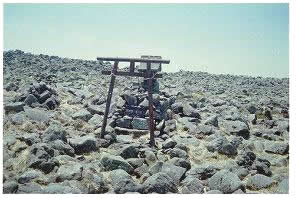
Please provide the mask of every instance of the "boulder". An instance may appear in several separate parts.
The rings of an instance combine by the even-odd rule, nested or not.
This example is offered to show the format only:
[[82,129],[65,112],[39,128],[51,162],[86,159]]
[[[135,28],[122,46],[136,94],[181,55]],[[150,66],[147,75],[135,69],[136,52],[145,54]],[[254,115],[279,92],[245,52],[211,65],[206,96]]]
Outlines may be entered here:
[[117,169],[122,169],[129,173],[132,173],[134,169],[133,168],[130,164],[121,157],[120,156],[116,156],[108,154],[106,154],[102,157],[101,161],[103,166],[106,171],[109,171]]
[[289,150],[289,146],[288,142],[276,142],[270,143],[270,142],[265,145],[265,151],[268,153],[273,153],[282,155],[287,154],[288,154]]
[[18,183],[22,184],[30,182],[36,178],[40,177],[41,176],[41,172],[39,171],[34,170],[30,170],[28,171],[27,171],[21,175],[18,179]]
[[182,181],[181,186],[182,184],[181,192],[184,194],[200,194],[204,193],[204,187],[201,181],[198,179],[194,177],[187,177]]
[[18,112],[24,111],[24,109],[25,103],[21,102],[17,102],[13,103],[9,103],[4,105],[5,112],[11,112],[9,111]]
[[140,187],[140,185],[136,183],[130,175],[125,171],[121,169],[117,169],[112,171],[111,171],[110,175],[112,187],[113,187],[115,193],[122,194],[128,192],[138,192]]
[[240,180],[237,175],[229,171],[225,170],[221,170],[215,174],[208,180],[210,189],[213,190],[218,190],[224,193],[232,193],[237,190],[243,188],[243,186]]
[[51,147],[54,149],[59,151],[59,154],[63,155],[66,154],[70,156],[74,156],[75,153],[74,148],[73,148],[68,144],[60,140],[56,140],[52,142],[51,143]]
[[132,128],[137,129],[144,130],[148,130],[149,126],[148,125],[148,120],[144,118],[134,118],[132,121]]
[[96,151],[97,149],[96,143],[97,141],[95,137],[91,136],[81,136],[83,137],[78,137],[70,139],[69,142],[70,146],[74,148],[76,154],[80,154],[87,153],[92,151]]
[[159,172],[147,178],[143,184],[141,190],[142,193],[158,193],[163,194],[171,192],[173,193],[177,193],[178,191],[177,187],[174,182],[173,182],[171,177],[167,174],[162,172]]
[[270,187],[271,185],[275,183],[275,181],[269,177],[266,176],[261,174],[256,174],[256,175],[248,177],[247,184],[246,183],[247,188],[248,188],[252,190],[259,190],[261,189]]
[[289,179],[283,179],[279,184],[277,188],[276,192],[282,194],[288,194],[289,192]]
[[80,180],[82,179],[82,175],[83,167],[81,164],[77,163],[73,164],[69,164],[60,166],[56,174],[56,181],[58,182],[62,182],[66,180]]
[[66,131],[61,125],[55,124],[51,124],[45,131],[42,136],[43,142],[52,142],[50,141],[60,140],[65,142],[67,141],[66,136]]
[[119,155],[125,159],[132,158],[137,158],[139,150],[137,147],[139,146],[132,144],[130,145],[128,145],[124,147],[119,151]]
[[25,104],[29,106],[30,106],[34,103],[38,103],[38,99],[32,94],[29,94],[24,101]]
[[85,121],[87,122],[92,118],[92,114],[87,110],[86,109],[82,109],[72,115],[72,118],[76,120],[76,119],[80,119]]

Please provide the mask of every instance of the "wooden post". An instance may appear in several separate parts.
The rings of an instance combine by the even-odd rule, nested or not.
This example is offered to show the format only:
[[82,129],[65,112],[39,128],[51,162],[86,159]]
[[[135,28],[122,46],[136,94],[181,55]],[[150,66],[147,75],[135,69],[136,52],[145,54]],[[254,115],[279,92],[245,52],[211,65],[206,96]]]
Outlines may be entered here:
[[154,130],[154,123],[153,106],[152,89],[152,74],[153,76],[151,69],[151,62],[148,62],[147,65],[147,77],[149,77],[148,86],[148,92],[149,110],[149,121],[150,139],[150,143],[152,147],[155,147]]
[[109,112],[110,105],[112,97],[113,90],[116,76],[115,75],[117,71],[118,67],[118,63],[120,62],[116,61],[115,60],[114,65],[111,75],[111,80],[110,84],[107,98],[105,111],[104,116],[104,117],[102,125],[101,133],[100,137],[103,138],[105,134],[105,129],[107,124],[107,120]]
[[135,67],[135,62],[130,62],[130,73],[134,73]]

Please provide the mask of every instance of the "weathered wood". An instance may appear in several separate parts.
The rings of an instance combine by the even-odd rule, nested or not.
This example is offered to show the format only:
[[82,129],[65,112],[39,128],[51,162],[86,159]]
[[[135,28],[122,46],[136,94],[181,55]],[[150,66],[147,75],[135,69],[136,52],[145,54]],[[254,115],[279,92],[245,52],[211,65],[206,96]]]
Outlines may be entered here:
[[[147,73],[133,72],[129,72],[117,71],[116,70],[115,75],[122,76],[127,76],[142,77],[147,78],[147,76],[148,78]],[[109,71],[103,70],[102,73],[104,75],[110,75],[111,73],[111,71]],[[154,77],[155,78],[162,78],[162,74],[157,73]]]
[[147,73],[150,78],[149,79],[148,93],[149,107],[149,122],[150,138],[150,143],[152,147],[155,147],[154,130],[155,126],[154,125],[153,105],[152,90],[152,74],[153,76],[151,69],[151,64],[150,61],[147,65]]
[[[110,84],[107,98],[105,111],[104,116],[104,117],[101,130],[101,138],[103,138],[105,134],[105,129],[107,124],[107,120],[109,112],[110,105],[113,91],[116,75],[112,75],[111,77],[111,81]],[[113,74],[117,72],[118,67],[118,63],[120,62],[116,61],[115,60],[114,65],[112,72]]]
[[111,61],[128,62],[140,62],[149,63],[147,62],[154,63],[158,63],[169,64],[170,62],[170,60],[158,59],[150,59],[134,58],[130,58],[114,57],[97,57],[97,60],[106,61]]
[[135,62],[130,62],[130,73],[134,73],[135,67]]

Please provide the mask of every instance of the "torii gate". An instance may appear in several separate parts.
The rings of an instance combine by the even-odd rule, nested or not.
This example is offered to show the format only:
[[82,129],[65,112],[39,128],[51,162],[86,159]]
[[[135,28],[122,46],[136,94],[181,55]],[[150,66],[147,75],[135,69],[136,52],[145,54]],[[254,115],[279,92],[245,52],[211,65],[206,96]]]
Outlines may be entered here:
[[[109,112],[110,105],[115,81],[116,75],[121,76],[128,76],[141,77],[148,78],[148,91],[149,111],[149,123],[150,139],[150,143],[153,148],[155,146],[154,133],[154,122],[153,109],[152,88],[152,84],[153,78],[162,78],[162,74],[156,73],[154,76],[151,67],[151,63],[155,63],[164,64],[169,64],[171,60],[155,59],[134,58],[130,58],[108,57],[97,57],[97,60],[104,61],[114,61],[114,65],[112,71],[102,71],[103,76],[104,75],[111,75],[111,82],[110,82],[105,111],[102,125],[101,134],[101,138],[103,138],[105,134],[105,130],[107,123],[107,119]],[[130,67],[129,72],[127,72],[117,71],[119,62],[130,62]],[[135,72],[135,63],[137,62],[142,63],[146,63],[147,68],[146,72],[143,73],[139,72]]]

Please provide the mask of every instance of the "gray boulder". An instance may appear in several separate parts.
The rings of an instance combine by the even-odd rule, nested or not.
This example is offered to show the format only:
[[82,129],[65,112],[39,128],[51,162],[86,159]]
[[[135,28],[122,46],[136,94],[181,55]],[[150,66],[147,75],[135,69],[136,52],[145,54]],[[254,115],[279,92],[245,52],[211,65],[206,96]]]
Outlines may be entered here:
[[92,151],[96,151],[97,149],[96,142],[97,142],[95,137],[91,136],[82,136],[84,137],[79,137],[70,139],[69,142],[70,146],[74,148],[76,154],[80,154],[87,153]]
[[119,151],[119,155],[125,159],[132,158],[137,158],[139,150],[137,147],[138,147],[137,145],[133,144],[129,145],[128,145],[124,147]]
[[240,180],[237,175],[229,171],[225,170],[221,170],[212,176],[209,180],[209,186],[211,190],[218,190],[224,193],[232,193],[237,190],[243,188],[243,186]]
[[13,111],[14,112],[19,112],[24,111],[24,106],[26,105],[22,102],[17,102],[13,103],[9,103],[4,105],[4,110],[7,112]]
[[83,120],[87,122],[92,118],[92,114],[87,110],[86,109],[82,109],[72,115],[72,118],[75,119],[79,119]]
[[18,183],[21,183],[22,184],[30,182],[36,178],[40,177],[41,176],[41,172],[39,171],[33,170],[29,170],[31,171],[27,171],[18,178]]
[[9,194],[16,193],[18,189],[18,183],[14,181],[7,181],[9,182],[4,182],[3,185],[3,194]]
[[181,192],[184,194],[200,194],[204,193],[204,187],[201,181],[198,179],[194,177],[187,177],[182,181],[181,186],[182,184]]
[[117,169],[122,169],[129,173],[132,173],[134,169],[133,168],[130,164],[121,157],[119,156],[114,156],[109,154],[105,154],[102,158],[101,161],[103,166],[106,171],[109,171]]
[[147,130],[149,128],[148,125],[148,120],[144,118],[134,118],[132,121],[132,128],[137,129],[143,130]]
[[30,106],[34,103],[38,103],[38,99],[32,94],[29,94],[24,101],[25,104],[29,106]]
[[50,143],[52,144],[50,144],[53,149],[58,150],[61,155],[62,155],[66,154],[70,156],[74,156],[75,153],[74,148],[73,148],[68,144],[60,140],[56,140],[52,142]]
[[277,188],[277,191],[275,192],[282,194],[288,194],[289,192],[289,179],[283,179],[279,184]]
[[289,146],[288,142],[278,142],[270,143],[270,142],[265,145],[265,151],[268,153],[273,153],[282,155],[287,154],[288,154],[289,150]]
[[42,139],[43,137],[43,142],[49,142],[57,140],[61,140],[65,142],[67,141],[66,136],[66,131],[62,126],[55,124],[53,124],[51,125],[47,128],[43,134]]
[[171,177],[167,174],[162,172],[160,172],[153,175],[146,179],[142,186],[141,191],[143,193],[158,193],[163,194],[171,192],[173,193],[177,193],[178,191],[177,187],[174,182],[173,182]]
[[163,142],[162,147],[164,149],[172,148],[177,144],[176,141],[175,141],[170,138],[167,139]]
[[259,190],[261,189],[270,187],[271,185],[275,183],[275,181],[269,177],[266,176],[261,174],[256,174],[256,175],[248,177],[247,184],[246,183],[247,188],[248,188],[252,190]]
[[121,169],[116,169],[118,170],[114,170],[110,173],[111,183],[115,193],[124,194],[122,193],[131,192],[138,192],[140,187],[127,172]]
[[69,164],[60,166],[56,174],[56,181],[58,182],[62,182],[66,180],[81,180],[82,178],[82,174],[83,168],[81,164],[77,163],[73,164]]

